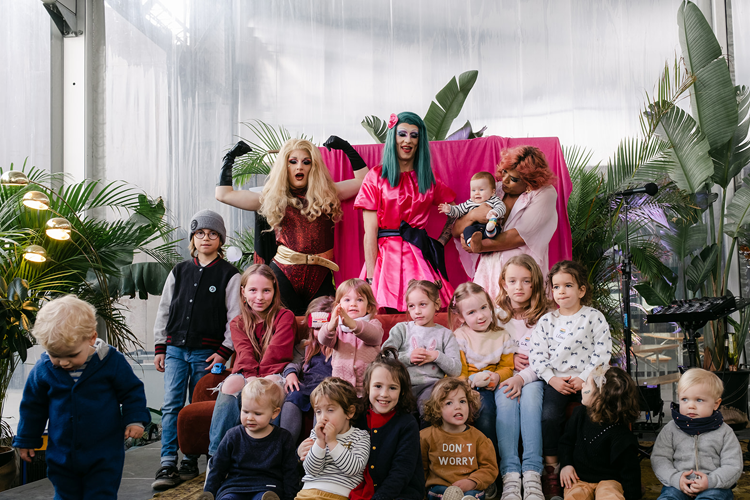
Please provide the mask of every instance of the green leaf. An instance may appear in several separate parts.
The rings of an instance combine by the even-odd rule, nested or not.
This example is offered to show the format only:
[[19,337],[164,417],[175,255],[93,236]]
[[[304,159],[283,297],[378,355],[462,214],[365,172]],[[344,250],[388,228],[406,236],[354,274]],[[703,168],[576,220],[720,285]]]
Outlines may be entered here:
[[738,111],[734,86],[732,82],[728,66],[724,58],[718,58],[695,74],[696,80],[690,92],[692,110],[702,131],[708,140],[710,147],[714,148],[723,145],[734,135],[738,122]]
[[647,140],[632,138],[624,138],[618,146],[614,156],[608,161],[606,180],[606,193],[612,193],[626,189],[632,186],[660,180],[667,177],[669,164],[666,160],[668,157],[669,143],[652,136]]
[[477,138],[482,136],[485,131],[488,128],[485,126],[478,131],[474,132],[471,125],[468,119],[465,125],[448,136],[444,140],[464,140]]
[[671,285],[663,278],[657,278],[653,281],[635,285],[633,287],[642,297],[649,306],[662,306],[670,304],[675,298],[676,284]]
[[714,166],[708,154],[709,144],[691,116],[676,106],[664,115],[658,127],[661,135],[670,142],[672,147],[667,151],[667,166],[670,177],[680,189],[693,193],[702,188],[704,183],[711,177],[714,171]]
[[377,143],[385,143],[388,128],[387,127],[387,123],[376,116],[372,115],[373,116],[366,116],[361,123],[363,127]]
[[731,237],[736,237],[738,229],[742,226],[750,223],[750,187],[744,185],[735,192],[733,197],[726,209],[726,222],[724,228],[724,233]]
[[689,71],[694,74],[722,55],[721,48],[710,26],[699,8],[693,2],[685,1],[679,6],[677,19],[679,34],[680,44],[685,62]]
[[670,224],[670,230],[665,232],[661,237],[660,241],[668,250],[672,251],[681,263],[689,255],[701,249],[705,246],[707,239],[707,226],[702,223],[691,225],[682,224],[680,220],[678,223]]
[[21,278],[14,278],[11,282],[8,288],[8,292],[7,296],[9,300],[14,301],[25,301],[28,296],[28,288],[29,286],[27,281]]
[[458,82],[454,76],[444,88],[439,91],[424,117],[424,121],[427,131],[429,140],[444,140],[447,135],[453,120],[458,116],[469,93],[476,81],[478,76],[478,70],[470,70],[459,75]]
[[697,293],[709,278],[715,267],[717,262],[717,258],[719,250],[718,245],[714,243],[704,248],[700,253],[693,258],[690,265],[686,268],[685,272],[687,288],[694,293]]
[[710,154],[714,164],[714,174],[712,179],[723,188],[727,187],[733,178],[741,172],[743,168],[750,164],[750,142],[746,142],[750,120],[747,115],[750,110],[750,93],[745,86],[736,88],[738,112],[738,125],[731,140],[720,146],[711,150]]
[[148,299],[148,295],[161,295],[166,280],[170,271],[159,263],[155,262],[149,262],[145,263],[137,263],[122,267],[122,277],[120,287],[120,293],[127,296],[134,298],[137,291],[140,299],[144,300]]

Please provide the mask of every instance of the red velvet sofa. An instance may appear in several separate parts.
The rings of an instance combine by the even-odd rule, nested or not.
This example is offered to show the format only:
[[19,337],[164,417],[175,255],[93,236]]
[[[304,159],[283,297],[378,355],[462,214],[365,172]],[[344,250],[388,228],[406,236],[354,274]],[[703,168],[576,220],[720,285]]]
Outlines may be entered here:
[[[207,374],[197,383],[194,391],[192,403],[184,407],[178,415],[177,427],[179,447],[184,454],[207,455],[209,444],[209,429],[217,394],[209,389],[216,386],[231,373],[228,369],[220,374]],[[384,314],[375,317],[382,323],[384,330],[383,343],[387,340],[390,330],[395,324],[409,320],[408,315],[404,314]],[[297,317],[295,322],[296,330],[296,342],[302,341],[307,334],[306,321],[304,317]],[[435,322],[448,327],[448,313],[438,313],[435,317]]]

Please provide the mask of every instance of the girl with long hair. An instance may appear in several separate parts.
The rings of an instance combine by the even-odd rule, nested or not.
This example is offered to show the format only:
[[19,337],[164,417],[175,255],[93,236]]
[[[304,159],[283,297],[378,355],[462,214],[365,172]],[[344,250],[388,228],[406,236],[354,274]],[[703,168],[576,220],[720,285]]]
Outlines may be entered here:
[[270,267],[262,264],[256,264],[249,267],[243,274],[241,280],[241,312],[230,324],[231,334],[236,356],[232,369],[232,374],[220,385],[211,423],[210,436],[209,455],[213,455],[217,450],[221,440],[229,429],[239,424],[241,403],[240,394],[247,380],[256,377],[264,377],[280,384],[284,382],[281,374],[288,363],[293,360],[294,336],[294,315],[281,304],[278,281]]

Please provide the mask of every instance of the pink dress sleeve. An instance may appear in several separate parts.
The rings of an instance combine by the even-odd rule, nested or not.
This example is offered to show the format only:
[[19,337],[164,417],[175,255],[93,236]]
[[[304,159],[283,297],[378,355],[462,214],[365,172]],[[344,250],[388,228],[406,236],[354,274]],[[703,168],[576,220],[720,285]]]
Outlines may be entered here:
[[535,192],[535,197],[523,212],[522,216],[517,218],[514,223],[506,225],[504,231],[515,228],[528,246],[535,255],[547,255],[549,243],[557,227],[558,215],[556,210],[557,192],[553,186],[547,186]]
[[434,193],[433,197],[432,204],[437,206],[442,203],[449,203],[454,201],[456,197],[455,192],[449,187],[442,182],[441,179],[436,176],[435,180],[435,184],[433,187]]
[[383,168],[379,166],[370,170],[365,177],[354,202],[354,208],[357,209],[372,210],[377,211],[380,209],[381,199],[380,187],[378,182]]

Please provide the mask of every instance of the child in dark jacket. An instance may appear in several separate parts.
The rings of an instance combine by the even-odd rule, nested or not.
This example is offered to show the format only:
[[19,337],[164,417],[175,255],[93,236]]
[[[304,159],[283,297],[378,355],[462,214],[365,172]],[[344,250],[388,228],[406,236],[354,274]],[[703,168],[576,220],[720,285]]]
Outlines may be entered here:
[[93,306],[70,294],[52,301],[40,309],[32,334],[46,350],[29,374],[22,398],[18,430],[13,442],[23,460],[30,462],[36,448],[41,447],[43,433],[48,420],[49,441],[46,453],[48,476],[55,488],[56,498],[117,498],[124,462],[124,438],[141,438],[146,423],[150,421],[143,385],[121,353],[96,337],[96,312]]
[[559,454],[561,469],[560,479],[565,488],[565,497],[593,500],[597,498],[636,500],[641,498],[641,471],[638,456],[638,440],[628,427],[637,417],[640,411],[636,385],[628,374],[620,368],[600,365],[591,372],[582,389],[582,406],[575,408],[566,425],[565,431],[559,442]]
[[270,424],[271,420],[278,416],[284,399],[283,389],[276,383],[264,378],[254,378],[245,385],[242,392],[241,424],[229,430],[222,440],[216,453],[211,459],[203,494],[197,500],[237,500],[246,499],[269,500],[292,500],[295,496],[299,479],[297,468],[297,457],[292,436],[285,430]]

